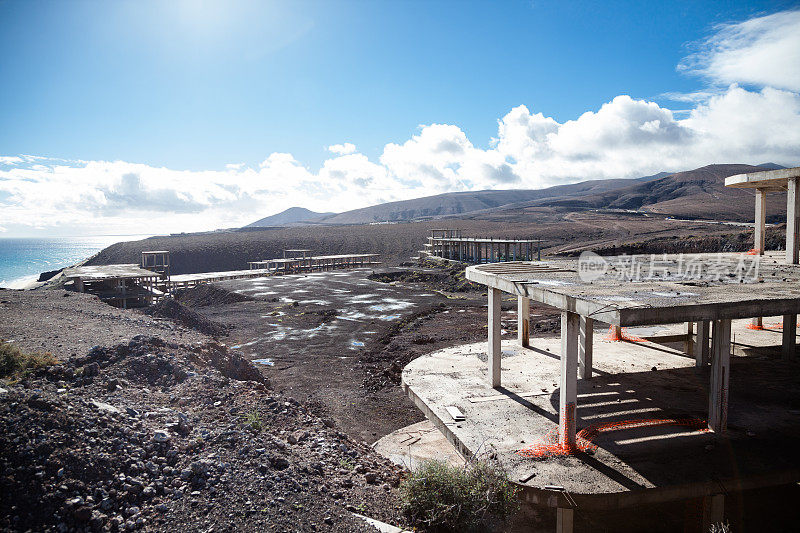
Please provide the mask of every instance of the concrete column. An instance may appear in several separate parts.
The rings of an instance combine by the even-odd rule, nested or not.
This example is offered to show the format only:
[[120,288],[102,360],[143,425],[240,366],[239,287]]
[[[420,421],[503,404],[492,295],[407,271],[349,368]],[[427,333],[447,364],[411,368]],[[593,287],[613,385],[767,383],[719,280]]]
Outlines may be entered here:
[[712,525],[722,523],[724,519],[724,503],[725,499],[723,494],[716,494],[703,497],[702,531],[707,532],[711,530]]
[[574,519],[574,511],[570,508],[565,508],[557,507],[557,516],[556,533],[573,533]]
[[759,251],[759,255],[763,255],[765,247],[765,233],[766,191],[763,189],[756,189],[755,202],[754,236],[754,249]]
[[528,347],[530,344],[529,340],[530,336],[530,299],[519,295],[517,299],[518,301],[517,311],[518,319],[518,341],[521,346]]
[[785,360],[791,360],[795,358],[796,344],[796,333],[797,315],[791,314],[793,315],[783,315],[782,349],[782,358]]
[[787,204],[786,248],[786,262],[789,264],[798,264],[798,246],[800,242],[798,239],[798,226],[800,211],[800,195],[798,192],[798,178],[790,178],[788,181]]
[[691,357],[693,357],[694,352],[693,327],[693,322],[687,322],[687,333],[686,340],[684,346],[685,353]]
[[729,383],[731,323],[729,319],[713,321],[711,375],[709,393],[709,411],[708,424],[710,429],[717,433],[721,433],[726,429],[727,423]]
[[590,379],[592,375],[593,339],[593,319],[581,315],[579,325],[578,360],[578,371],[580,379]]
[[580,316],[574,312],[561,312],[561,342],[560,375],[559,444],[569,447],[574,447],[575,443],[577,391],[577,377],[578,335]]
[[494,388],[501,386],[501,324],[500,320],[501,310],[501,296],[502,292],[498,289],[490,287],[488,289],[488,357],[490,385]]
[[695,340],[696,344],[694,348],[694,354],[697,367],[704,367],[710,362],[709,343],[709,336],[710,322],[707,320],[697,322],[697,332]]

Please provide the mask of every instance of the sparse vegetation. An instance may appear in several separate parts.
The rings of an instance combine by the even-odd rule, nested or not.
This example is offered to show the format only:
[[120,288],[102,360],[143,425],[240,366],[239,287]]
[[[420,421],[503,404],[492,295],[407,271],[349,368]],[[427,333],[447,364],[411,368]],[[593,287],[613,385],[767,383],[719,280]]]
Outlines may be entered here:
[[723,523],[716,523],[711,525],[709,529],[709,533],[731,533],[731,529],[729,524],[727,522]]
[[262,424],[261,417],[259,411],[252,410],[245,413],[244,418],[245,423],[252,431],[256,432],[260,432],[262,429]]
[[427,461],[403,481],[400,490],[404,511],[412,522],[430,531],[474,532],[491,530],[493,524],[507,520],[518,508],[517,489],[507,478],[506,474],[498,467],[487,462],[472,463],[464,467],[455,467],[441,461]]
[[13,379],[17,379],[34,370],[45,367],[57,364],[59,362],[49,352],[41,353],[24,353],[16,346],[0,339],[0,378]]

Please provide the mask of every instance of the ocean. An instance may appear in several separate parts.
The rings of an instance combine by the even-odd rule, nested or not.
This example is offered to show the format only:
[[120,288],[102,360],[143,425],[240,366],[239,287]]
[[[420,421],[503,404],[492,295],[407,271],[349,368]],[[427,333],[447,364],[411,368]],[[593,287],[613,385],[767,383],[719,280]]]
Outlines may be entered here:
[[143,239],[150,235],[106,235],[108,236],[40,238],[0,238],[0,287],[13,288],[20,288],[38,278],[39,273],[72,265],[85,259],[114,243],[118,242]]

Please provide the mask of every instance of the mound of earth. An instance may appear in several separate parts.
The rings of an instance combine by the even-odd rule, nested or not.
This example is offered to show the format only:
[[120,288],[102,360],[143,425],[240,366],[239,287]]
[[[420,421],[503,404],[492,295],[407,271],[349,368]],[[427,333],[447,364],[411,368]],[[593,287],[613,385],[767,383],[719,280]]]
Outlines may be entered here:
[[228,334],[228,327],[208,319],[182,305],[171,298],[165,298],[156,304],[146,308],[143,312],[150,316],[169,319],[184,326],[214,337],[224,336]]
[[256,300],[249,296],[226,290],[217,286],[210,284],[201,284],[194,287],[177,291],[173,296],[176,301],[183,305],[191,307],[202,307],[214,305],[222,305],[246,301],[251,301]]
[[371,280],[386,283],[398,282],[409,283],[419,283],[430,289],[453,293],[464,292],[481,291],[481,286],[468,281],[465,276],[465,264],[460,264],[443,266],[435,264],[432,269],[430,263],[425,263],[426,269],[417,268],[404,270],[398,270],[373,273],[366,277]]
[[215,342],[176,344],[154,337],[137,336],[129,342],[108,348],[95,347],[89,353],[27,375],[0,389],[0,495],[0,531],[124,531],[145,530],[172,531],[371,531],[370,527],[352,515],[352,510],[384,520],[397,520],[393,486],[399,482],[399,470],[374,453],[368,445],[353,441],[298,402],[269,390],[258,372],[243,359],[240,366],[229,364],[237,357]]

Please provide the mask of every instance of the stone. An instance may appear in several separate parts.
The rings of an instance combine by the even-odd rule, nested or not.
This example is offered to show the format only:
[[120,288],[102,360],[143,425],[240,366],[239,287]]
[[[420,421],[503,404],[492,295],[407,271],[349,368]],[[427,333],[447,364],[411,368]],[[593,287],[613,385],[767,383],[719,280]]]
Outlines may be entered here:
[[165,430],[156,430],[153,436],[153,441],[159,443],[165,443],[169,441],[170,437],[169,433]]
[[117,414],[121,412],[119,409],[110,404],[96,400],[97,399],[91,399],[90,402],[93,406],[102,412],[112,413],[113,414]]

